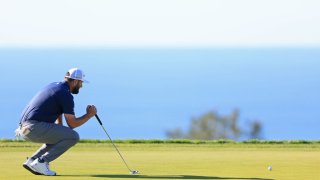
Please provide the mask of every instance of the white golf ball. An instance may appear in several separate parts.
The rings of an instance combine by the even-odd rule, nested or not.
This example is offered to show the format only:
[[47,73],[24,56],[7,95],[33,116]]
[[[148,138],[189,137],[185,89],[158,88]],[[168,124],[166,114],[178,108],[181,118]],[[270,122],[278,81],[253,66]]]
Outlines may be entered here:
[[268,170],[271,171],[272,171],[272,166],[268,166]]
[[136,170],[134,170],[130,172],[132,173],[130,174],[138,174],[140,172]]

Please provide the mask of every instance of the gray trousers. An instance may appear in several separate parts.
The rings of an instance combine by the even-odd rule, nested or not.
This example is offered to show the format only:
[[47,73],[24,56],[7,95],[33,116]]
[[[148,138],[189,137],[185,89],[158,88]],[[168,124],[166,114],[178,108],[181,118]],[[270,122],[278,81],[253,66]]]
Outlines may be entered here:
[[38,143],[44,143],[36,152],[32,157],[36,159],[40,157],[46,162],[50,162],[54,160],[60,156],[79,141],[79,136],[77,132],[70,128],[52,123],[41,122],[35,121],[27,121],[22,124],[21,129],[28,130],[22,136],[25,140]]

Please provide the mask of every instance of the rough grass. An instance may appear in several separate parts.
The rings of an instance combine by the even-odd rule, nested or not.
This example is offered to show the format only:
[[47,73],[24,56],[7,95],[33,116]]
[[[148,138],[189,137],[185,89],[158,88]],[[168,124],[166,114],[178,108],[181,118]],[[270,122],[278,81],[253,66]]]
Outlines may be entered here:
[[[165,140],[117,140],[115,142],[120,151],[131,168],[142,172],[138,175],[130,175],[114,148],[109,141],[91,140],[83,140],[59,158],[51,163],[52,169],[57,171],[60,176],[48,178],[51,179],[119,179],[234,179],[253,179],[257,180],[278,179],[320,179],[319,165],[320,159],[320,145],[319,141],[308,141],[307,143],[303,141],[253,141],[239,142],[219,140],[215,141]],[[43,179],[46,177],[40,176],[36,176],[23,169],[21,165],[24,161],[26,156],[30,156],[40,145],[23,141],[7,140],[0,140],[0,166],[1,167],[0,179]],[[273,171],[266,170],[271,164]]]

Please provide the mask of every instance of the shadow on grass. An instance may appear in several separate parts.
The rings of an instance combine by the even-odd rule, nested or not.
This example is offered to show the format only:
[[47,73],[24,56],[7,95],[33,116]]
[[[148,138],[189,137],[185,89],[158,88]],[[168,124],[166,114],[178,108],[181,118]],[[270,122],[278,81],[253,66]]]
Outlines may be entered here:
[[[144,175],[124,175],[118,174],[120,175],[105,174],[102,174],[98,175],[82,175],[85,176],[90,177],[107,178],[111,178],[115,179],[119,178],[138,179],[219,179],[244,180],[272,180],[274,179],[257,178],[253,177],[249,178],[239,177],[226,177],[208,176],[204,176],[186,175]],[[64,176],[71,176],[69,177],[76,176],[82,176],[80,175],[61,175]]]

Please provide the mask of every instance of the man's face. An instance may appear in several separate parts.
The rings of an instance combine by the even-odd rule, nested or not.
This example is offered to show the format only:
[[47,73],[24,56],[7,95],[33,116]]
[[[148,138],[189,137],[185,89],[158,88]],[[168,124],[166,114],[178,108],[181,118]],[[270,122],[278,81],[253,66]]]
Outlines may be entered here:
[[82,86],[82,81],[78,80],[74,80],[74,82],[73,82],[74,84],[75,82],[74,87],[71,93],[74,94],[78,94],[79,92],[79,90]]

